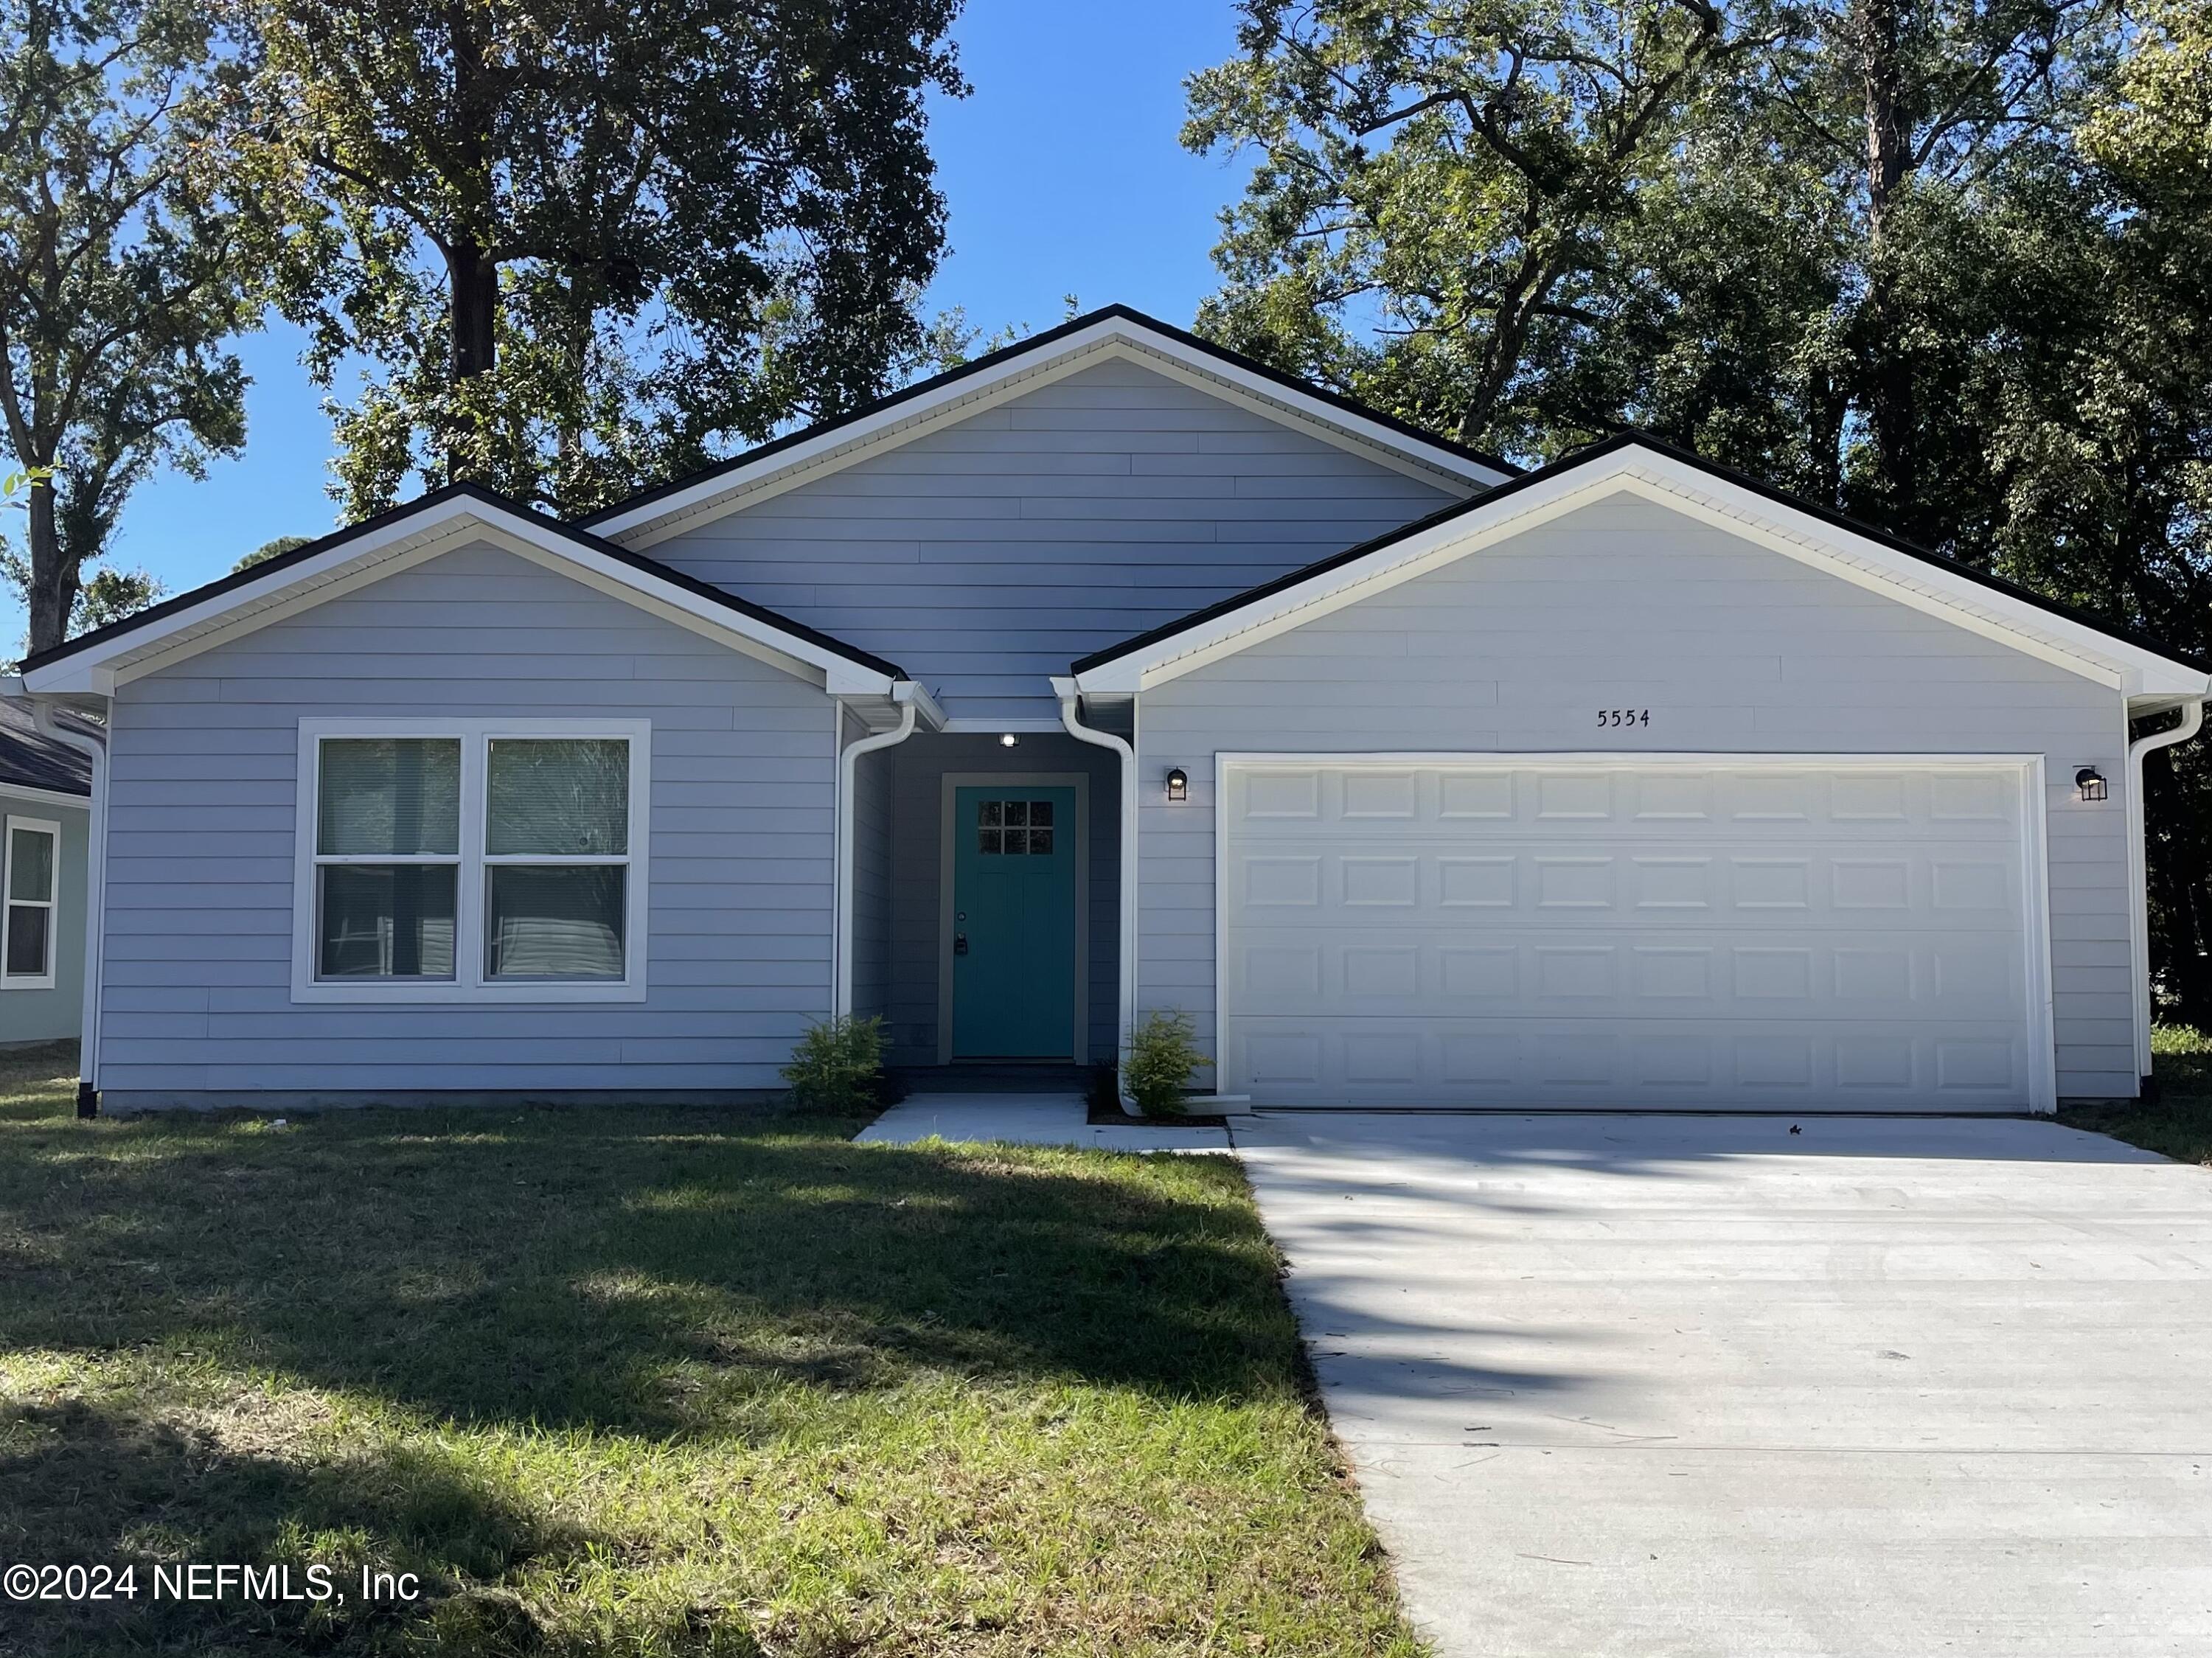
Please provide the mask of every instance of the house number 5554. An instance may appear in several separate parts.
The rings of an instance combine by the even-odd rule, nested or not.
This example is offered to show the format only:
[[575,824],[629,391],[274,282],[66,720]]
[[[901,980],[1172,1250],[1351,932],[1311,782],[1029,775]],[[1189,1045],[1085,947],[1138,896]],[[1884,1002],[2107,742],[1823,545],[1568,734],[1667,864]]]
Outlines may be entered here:
[[1649,726],[1650,714],[1649,708],[1615,708],[1597,710],[1597,723],[1600,726],[1614,727],[1634,726]]

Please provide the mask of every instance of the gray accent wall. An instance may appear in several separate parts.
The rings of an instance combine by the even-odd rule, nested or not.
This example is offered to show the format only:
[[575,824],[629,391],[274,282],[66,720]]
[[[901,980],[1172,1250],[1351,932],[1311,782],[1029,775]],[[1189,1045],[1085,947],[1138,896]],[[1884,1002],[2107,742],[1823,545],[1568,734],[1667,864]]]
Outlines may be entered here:
[[1113,752],[1059,733],[1029,733],[1008,750],[994,737],[970,734],[920,735],[884,754],[895,761],[895,833],[891,844],[890,975],[890,1059],[897,1066],[929,1066],[938,1063],[943,888],[942,795],[946,774],[1082,774],[1087,780],[1087,885],[1085,892],[1090,1061],[1110,1061],[1116,1047],[1120,762]]
[[648,548],[651,556],[897,663],[929,687],[953,719],[1054,718],[1048,679],[1078,658],[1393,528],[1455,500],[1433,485],[1132,362],[1099,364]]
[[[1636,499],[1616,495],[1144,691],[1138,708],[1140,920],[1138,1007],[1188,1010],[1211,1045],[1214,1006],[1214,756],[1218,752],[1567,751],[2044,754],[2058,1089],[2061,1096],[2131,1096],[2136,1090],[2130,969],[2124,704],[2119,692],[1719,530]],[[2095,765],[2112,782],[2107,802],[2075,800],[2071,780],[2081,765]],[[1599,708],[1649,707],[1649,727],[1601,729]],[[1189,772],[1189,802],[1166,805],[1155,781],[1174,765]]]
[[[481,544],[450,552],[124,686],[113,705],[101,1086],[118,1105],[204,1102],[261,1091],[356,1096],[429,1090],[739,1090],[775,1088],[795,1038],[830,1007],[836,709],[822,689],[505,551]],[[296,1005],[290,1000],[295,800],[300,721],[307,716],[554,717],[563,714],[651,721],[650,894],[645,1000],[615,1004],[428,1005]]]
[[76,1038],[80,1035],[87,925],[86,895],[88,808],[19,797],[0,791],[0,809],[7,815],[46,820],[61,825],[55,926],[55,983],[52,989],[0,988],[0,1047]]
[[[854,846],[853,1013],[889,1020],[890,1011],[890,871],[893,751],[877,750],[855,756],[853,819]],[[848,744],[869,735],[865,725],[846,714],[843,740]]]

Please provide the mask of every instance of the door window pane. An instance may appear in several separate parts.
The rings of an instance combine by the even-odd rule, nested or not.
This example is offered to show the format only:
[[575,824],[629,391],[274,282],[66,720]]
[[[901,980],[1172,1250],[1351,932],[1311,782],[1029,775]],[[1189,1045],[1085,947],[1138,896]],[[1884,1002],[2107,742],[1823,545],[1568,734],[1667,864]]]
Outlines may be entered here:
[[44,902],[52,900],[53,868],[55,837],[43,830],[17,828],[11,832],[8,861],[9,898]]
[[47,952],[52,911],[44,906],[21,905],[9,907],[6,930],[4,970],[8,976],[42,978],[49,972]]
[[450,979],[454,974],[456,868],[449,865],[346,865],[319,868],[318,975],[327,979],[359,977]]
[[621,856],[628,853],[629,744],[620,739],[497,739],[490,744],[487,774],[488,815],[486,850],[489,854],[569,857]]
[[489,871],[489,974],[495,978],[618,979],[623,976],[626,870],[620,866],[497,865]]
[[1028,802],[1029,823],[1033,828],[1051,826],[1053,823],[1053,805],[1048,799]]
[[453,855],[459,851],[459,741],[450,738],[332,738],[320,744],[317,852],[323,855]]

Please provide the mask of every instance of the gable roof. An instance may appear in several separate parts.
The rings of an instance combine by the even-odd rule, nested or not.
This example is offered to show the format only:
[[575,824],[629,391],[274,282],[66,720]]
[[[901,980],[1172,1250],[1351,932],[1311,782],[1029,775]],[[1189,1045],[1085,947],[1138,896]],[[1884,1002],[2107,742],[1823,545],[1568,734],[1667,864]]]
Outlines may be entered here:
[[1549,466],[1079,659],[1070,668],[1082,692],[1124,694],[1249,645],[1602,496],[1626,490],[1709,521],[2072,670],[2118,679],[2130,695],[2204,695],[2209,670],[2153,641],[1793,496],[1642,432],[1626,431],[1573,452]]
[[91,790],[91,759],[88,753],[38,732],[30,712],[19,702],[0,699],[0,787],[13,786],[88,797]]
[[1510,464],[1443,438],[1126,307],[1115,305],[1088,313],[839,416],[766,443],[712,468],[641,494],[578,520],[602,534],[634,545],[647,545],[802,480],[811,479],[1094,364],[1112,359],[1132,360],[1393,467],[1459,492],[1491,488],[1517,473]]
[[821,672],[832,690],[880,695],[907,677],[896,665],[478,485],[450,485],[25,659],[20,671],[33,692],[102,692],[116,683],[199,648],[482,537],[688,626],[795,668]]

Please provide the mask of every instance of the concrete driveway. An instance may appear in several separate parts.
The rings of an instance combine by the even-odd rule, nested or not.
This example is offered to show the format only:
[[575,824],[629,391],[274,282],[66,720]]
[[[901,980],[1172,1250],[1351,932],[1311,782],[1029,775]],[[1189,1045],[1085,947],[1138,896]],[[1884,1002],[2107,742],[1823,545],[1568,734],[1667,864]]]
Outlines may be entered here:
[[2212,1654],[2212,1174],[2051,1125],[2016,1121],[1817,1119],[1698,1117],[1272,1115],[1236,1127],[1268,1228],[1291,1260],[1290,1287],[1324,1391],[1416,1622],[1446,1655],[1662,1658]]

